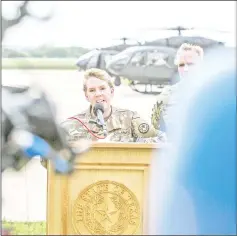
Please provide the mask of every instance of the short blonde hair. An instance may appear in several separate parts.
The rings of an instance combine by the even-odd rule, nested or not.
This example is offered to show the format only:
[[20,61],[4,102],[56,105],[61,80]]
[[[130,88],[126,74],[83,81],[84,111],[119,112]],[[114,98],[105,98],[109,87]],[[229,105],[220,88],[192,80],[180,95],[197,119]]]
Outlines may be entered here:
[[203,58],[203,54],[204,54],[203,50],[200,46],[187,43],[185,43],[181,45],[177,52],[176,57],[174,62],[175,66],[176,64],[177,66],[180,61],[180,55],[181,55],[183,51],[195,51],[198,55],[201,61]]
[[94,77],[107,82],[111,89],[115,88],[114,87],[114,84],[113,84],[111,76],[105,71],[101,69],[96,68],[93,68],[86,70],[84,74],[83,89],[85,93],[87,89],[86,84],[87,80],[92,77]]

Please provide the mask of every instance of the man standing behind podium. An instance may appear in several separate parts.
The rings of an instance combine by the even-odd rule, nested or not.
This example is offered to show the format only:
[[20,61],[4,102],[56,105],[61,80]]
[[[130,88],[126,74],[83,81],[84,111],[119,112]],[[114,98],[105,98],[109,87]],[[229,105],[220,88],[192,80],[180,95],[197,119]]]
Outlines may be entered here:
[[[69,144],[73,145],[78,140],[85,139],[95,141],[101,140],[107,142],[107,141],[120,142],[152,142],[165,141],[165,137],[164,133],[156,129],[146,121],[142,119],[138,113],[127,109],[123,109],[112,106],[112,102],[114,95],[114,87],[110,75],[106,72],[99,69],[93,68],[85,71],[83,88],[85,97],[90,104],[88,109],[68,119],[62,123],[62,127],[64,128]],[[104,137],[102,128],[96,122],[97,117],[93,109],[99,104],[103,109],[103,117],[108,135]]]
[[[176,104],[176,100],[174,97],[174,93],[178,90],[180,86],[180,82],[178,82],[171,86],[167,86],[159,95],[155,104],[152,109],[151,122],[155,128],[158,128],[163,131],[167,132],[166,128],[167,124],[174,118],[167,117],[167,112],[168,108]],[[189,78],[189,74],[191,69],[196,65],[200,64],[201,61],[202,63],[204,51],[200,46],[185,43],[180,46],[177,52],[176,58],[174,63],[178,66],[179,79],[184,81]]]

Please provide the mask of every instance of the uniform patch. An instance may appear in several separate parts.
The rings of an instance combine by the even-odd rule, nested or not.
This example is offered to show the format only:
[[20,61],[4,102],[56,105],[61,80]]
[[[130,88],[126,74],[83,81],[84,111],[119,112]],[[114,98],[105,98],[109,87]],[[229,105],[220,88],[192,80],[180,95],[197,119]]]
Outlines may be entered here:
[[149,129],[149,125],[147,123],[143,123],[141,124],[140,124],[138,128],[139,132],[143,134],[147,133]]

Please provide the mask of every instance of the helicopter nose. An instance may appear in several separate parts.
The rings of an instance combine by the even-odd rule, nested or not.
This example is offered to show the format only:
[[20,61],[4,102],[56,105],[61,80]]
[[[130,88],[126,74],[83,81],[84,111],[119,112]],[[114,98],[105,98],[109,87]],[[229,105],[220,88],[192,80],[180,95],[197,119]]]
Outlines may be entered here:
[[88,61],[84,60],[79,59],[76,63],[76,65],[77,67],[82,69],[86,69],[87,62]]
[[85,61],[85,60],[78,58],[80,59],[78,59],[76,64],[79,65],[83,64]]
[[80,67],[82,65],[82,61],[79,59],[78,61],[77,59],[76,66],[78,66]]

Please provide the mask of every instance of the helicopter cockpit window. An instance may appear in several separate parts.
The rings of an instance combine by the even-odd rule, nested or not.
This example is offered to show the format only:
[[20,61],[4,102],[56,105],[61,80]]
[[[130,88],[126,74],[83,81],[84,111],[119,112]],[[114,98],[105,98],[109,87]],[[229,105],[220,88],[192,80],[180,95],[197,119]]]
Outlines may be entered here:
[[104,56],[104,59],[106,65],[111,59],[112,59],[113,55],[108,54]]
[[126,65],[130,57],[130,55],[125,55],[125,54],[118,57],[116,55],[114,58],[116,57],[116,64],[119,65]]
[[97,55],[93,55],[89,60],[88,64],[87,65],[87,69],[92,68],[96,68],[98,63],[99,54],[95,54]]
[[162,66],[166,64],[167,64],[169,56],[168,54],[162,52],[156,51],[149,51],[151,52],[147,52],[147,58],[146,65],[149,66]]
[[140,66],[144,65],[145,61],[145,53],[143,52],[137,52],[131,59],[130,64],[133,66]]
[[93,51],[88,51],[90,52],[83,54],[85,55],[80,56],[80,60],[87,60],[91,58],[93,56],[98,54],[98,50],[91,50]]

